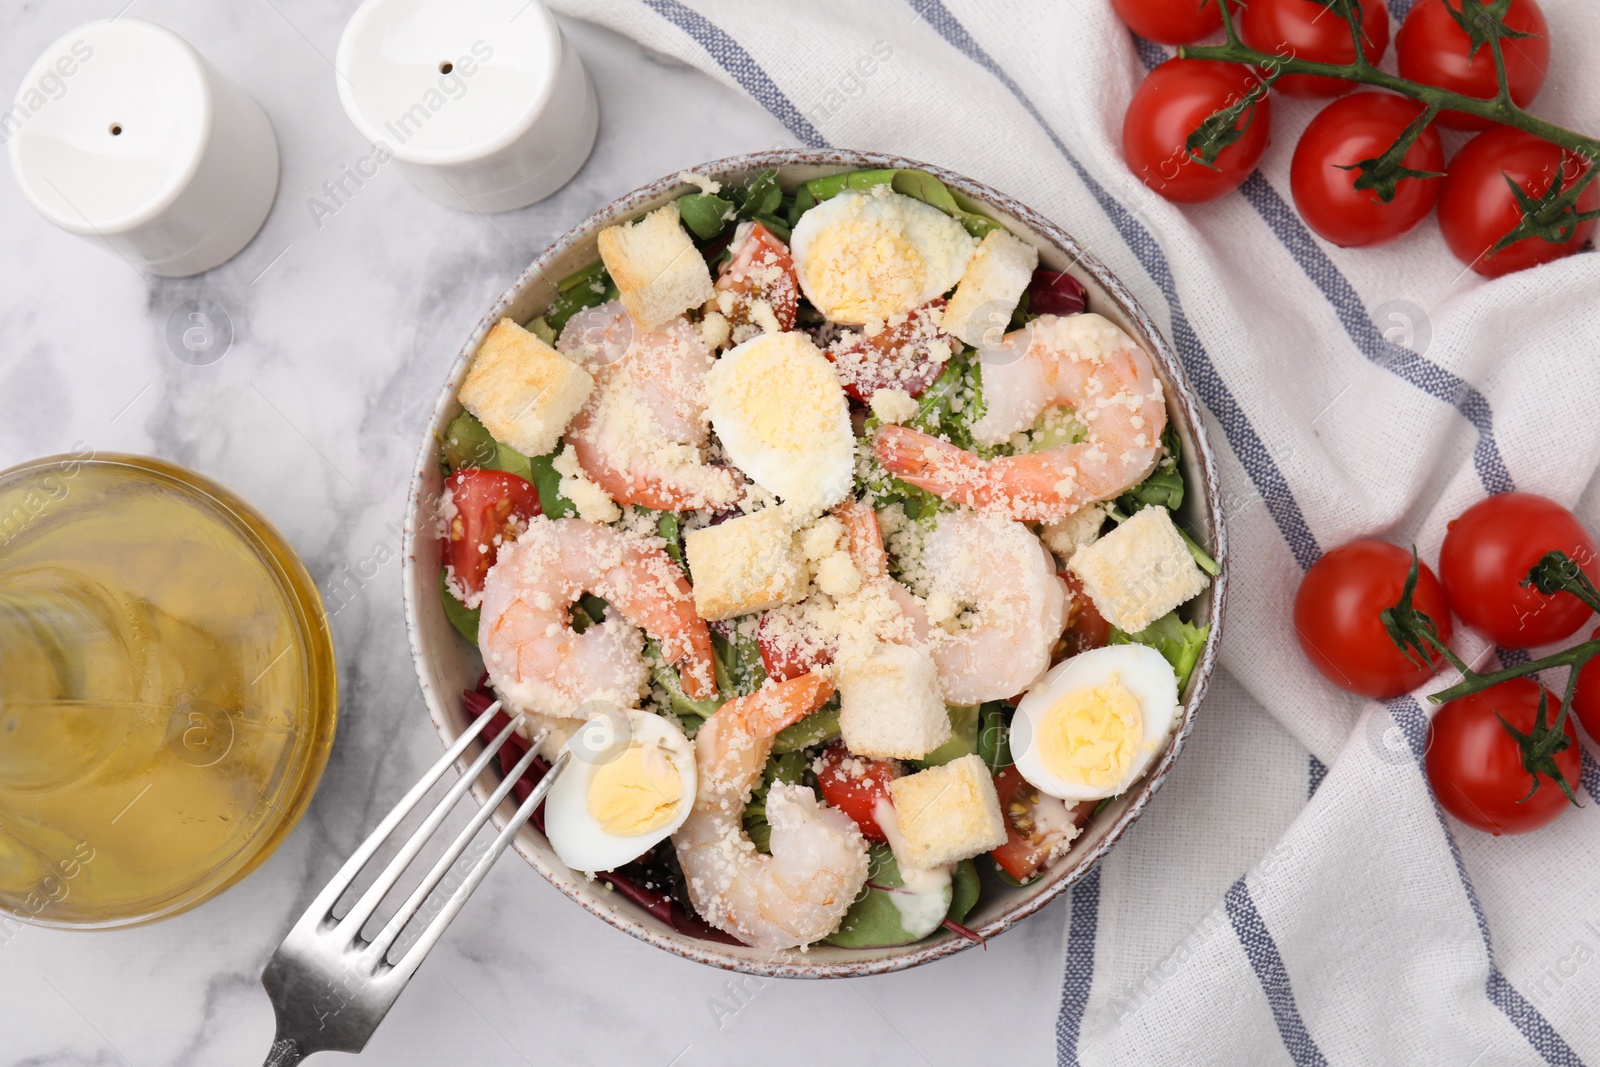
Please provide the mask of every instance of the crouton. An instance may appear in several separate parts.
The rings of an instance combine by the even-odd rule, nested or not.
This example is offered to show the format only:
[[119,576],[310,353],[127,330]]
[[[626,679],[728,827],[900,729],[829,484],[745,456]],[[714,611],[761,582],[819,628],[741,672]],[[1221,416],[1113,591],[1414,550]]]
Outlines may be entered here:
[[920,870],[952,863],[995,849],[1007,841],[1006,824],[987,765],[977,754],[969,754],[941,766],[929,768],[887,783],[906,855],[897,854],[897,860],[904,866]]
[[879,758],[921,758],[951,737],[951,724],[932,660],[924,653],[908,645],[889,642],[876,642],[867,653],[841,657],[837,677],[841,700],[840,727],[847,749],[858,755]]
[[943,328],[969,345],[982,348],[988,332],[998,329],[990,343],[997,342],[1010,320],[1038,265],[1038,252],[1033,246],[1002,230],[994,230],[984,237],[970,261],[943,315]]
[[494,438],[531,457],[551,453],[570,420],[585,403],[594,384],[589,372],[511,320],[502,318],[485,337],[457,395],[464,407],[482,422]]
[[697,613],[706,620],[721,620],[801,600],[809,589],[809,572],[784,509],[773,507],[687,533],[685,542]]
[[1166,507],[1154,506],[1144,508],[1095,542],[1075,549],[1068,566],[1080,580],[1087,595],[1104,618],[1125,633],[1135,633],[1204,590],[1209,580],[1196,563]]
[[715,291],[707,264],[680,223],[679,210],[675,201],[655,210],[636,223],[612,225],[601,232],[598,241],[600,255],[634,324],[647,331],[713,298]]

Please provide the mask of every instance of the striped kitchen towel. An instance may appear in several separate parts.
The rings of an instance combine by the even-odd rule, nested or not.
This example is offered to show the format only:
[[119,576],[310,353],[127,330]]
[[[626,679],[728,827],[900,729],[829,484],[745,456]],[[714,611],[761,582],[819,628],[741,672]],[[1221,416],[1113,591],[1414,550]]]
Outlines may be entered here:
[[[1528,837],[1494,839],[1455,822],[1434,803],[1419,767],[1430,704],[1411,696],[1373,705],[1332,689],[1302,659],[1287,617],[1298,577],[1326,548],[1375,534],[1436,556],[1446,521],[1483,495],[1521,488],[1558,498],[1600,528],[1600,506],[1589,489],[1599,456],[1600,255],[1586,254],[1489,283],[1461,269],[1430,222],[1388,249],[1342,251],[1309,234],[1288,200],[1288,159],[1316,104],[1281,100],[1266,164],[1237,192],[1208,205],[1176,207],[1141,186],[1120,161],[1121,116],[1141,76],[1170,53],[1130,35],[1103,0],[1019,3],[990,0],[826,0],[560,0],[558,9],[611,27],[747,92],[805,144],[883,150],[943,165],[1000,188],[1059,221],[1127,282],[1166,331],[1202,401],[1224,474],[1233,588],[1220,676],[1173,778],[1121,845],[1070,893],[1056,1042],[1061,1064],[1600,1064],[1600,767],[1586,750],[1581,810]],[[1569,126],[1593,126],[1600,93],[1600,8],[1586,0],[1542,0],[1554,33],[1551,74],[1538,111]],[[1468,635],[1457,643],[1469,659],[1497,654]],[[1412,0],[1389,0],[1398,19]]]

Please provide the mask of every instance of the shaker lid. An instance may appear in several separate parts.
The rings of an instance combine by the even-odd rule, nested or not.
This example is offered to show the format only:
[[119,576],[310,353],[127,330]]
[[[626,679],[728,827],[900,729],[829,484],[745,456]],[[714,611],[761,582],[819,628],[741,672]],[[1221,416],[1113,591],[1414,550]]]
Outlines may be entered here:
[[129,17],[89,23],[65,35],[47,49],[26,74],[9,111],[0,112],[0,140],[7,141],[13,172],[35,211],[67,231],[90,236],[122,232],[155,218],[174,201],[196,173],[210,137],[213,107],[205,61],[185,40],[163,27]]
[[563,40],[553,17],[538,0],[366,0],[350,19],[341,38],[336,59],[338,92],[350,119],[368,140],[406,162],[434,165],[473,161],[511,144],[532,126],[549,102],[559,68]]

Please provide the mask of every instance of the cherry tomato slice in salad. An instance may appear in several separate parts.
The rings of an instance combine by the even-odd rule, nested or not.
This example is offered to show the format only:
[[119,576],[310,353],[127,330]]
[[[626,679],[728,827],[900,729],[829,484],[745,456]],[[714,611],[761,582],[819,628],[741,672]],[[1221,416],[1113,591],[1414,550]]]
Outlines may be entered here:
[[834,742],[819,756],[820,768],[817,772],[817,783],[824,802],[851,817],[868,840],[880,843],[886,842],[887,837],[877,821],[877,806],[880,801],[892,804],[887,788],[889,782],[903,775],[901,766],[897,761],[873,759],[853,755],[839,742]]
[[[1362,696],[1380,699],[1406,693],[1427,681],[1434,672],[1409,661],[1391,639],[1380,618],[1381,611],[1394,606],[1400,598],[1412,559],[1410,551],[1376,540],[1358,540],[1328,552],[1304,574],[1294,601],[1294,625],[1301,648],[1312,665],[1335,685]],[[1431,570],[1423,563],[1413,597],[1414,607],[1432,617],[1442,640],[1448,645],[1453,632],[1445,592]]]
[[[1022,777],[1014,764],[999,772],[994,781],[1000,807],[1006,822],[1007,842],[989,853],[997,865],[1016,881],[1025,882],[1034,877],[1049,860],[1054,847],[1064,832],[1063,820],[1080,827],[1100,801],[1088,801],[1067,810],[1061,801],[1043,795]],[[1060,808],[1046,816],[1041,810],[1047,805]]]
[[[1498,93],[1498,80],[1492,52],[1487,44],[1475,49],[1472,40],[1454,17],[1462,11],[1461,0],[1418,0],[1406,17],[1396,38],[1399,76],[1486,100]],[[1525,108],[1540,93],[1550,58],[1549,29],[1542,11],[1535,0],[1512,0],[1503,19],[1508,28],[1530,36],[1501,40],[1509,90],[1515,103]],[[1487,120],[1448,109],[1440,114],[1438,124],[1452,129],[1481,130],[1491,125]]]
[[757,640],[762,664],[768,676],[775,681],[788,681],[832,664],[832,653],[826,649],[792,647],[793,642],[785,641],[772,613],[762,615],[757,628]]
[[1175,45],[1196,43],[1222,28],[1219,0],[1111,0],[1111,5],[1118,18],[1142,38],[1164,44]]
[[949,355],[960,347],[934,320],[941,316],[946,303],[942,297],[907,313],[903,321],[886,325],[874,335],[863,330],[850,332],[823,351],[834,364],[845,391],[860,402],[870,403],[874,394],[881,389],[899,389],[914,397],[920,395],[936,379]]
[[[1533,135],[1510,127],[1498,126],[1474,137],[1451,158],[1440,194],[1438,215],[1441,231],[1452,252],[1481,276],[1496,277],[1577,253],[1595,231],[1595,219],[1587,219],[1575,225],[1566,241],[1552,242],[1537,236],[1527,237],[1499,251],[1490,250],[1522,220],[1523,212],[1508,184],[1508,178],[1534,199],[1546,193],[1558,171],[1566,189],[1589,167],[1579,157]],[[1578,196],[1577,209],[1584,212],[1600,208],[1600,184],[1591,184]]]
[[719,272],[715,285],[716,290],[733,294],[734,298],[726,309],[733,324],[751,322],[751,306],[754,300],[765,300],[771,308],[781,332],[791,330],[796,320],[799,288],[789,247],[760,222],[753,222]]
[[1237,188],[1254,169],[1270,139],[1271,99],[1264,97],[1241,115],[1235,126],[1244,132],[1218,154],[1213,166],[1208,167],[1188,151],[1185,140],[1212,114],[1234,103],[1261,79],[1254,69],[1243,65],[1211,60],[1171,59],[1152,70],[1133,96],[1123,123],[1123,154],[1131,171],[1151,188],[1173,202],[1198,202],[1216,199]]
[[1067,608],[1067,623],[1062,637],[1067,657],[1086,651],[1104,646],[1109,643],[1110,625],[1084,591],[1081,580],[1069,570],[1059,574],[1068,587],[1070,596]]
[[[1360,92],[1329,104],[1306,129],[1296,147],[1291,168],[1291,189],[1296,208],[1315,233],[1341,247],[1363,247],[1388,243],[1411,229],[1433,209],[1443,183],[1440,178],[1405,178],[1397,184],[1394,199],[1384,204],[1374,190],[1354,187],[1360,172],[1345,168],[1382,154],[1423,110],[1421,103],[1395,94]],[[1409,169],[1437,174],[1444,173],[1444,151],[1438,132],[1430,124],[1407,152],[1402,163]]]
[[1600,582],[1600,568],[1594,541],[1572,513],[1556,502],[1535,494],[1516,492],[1492,496],[1469,508],[1448,525],[1440,556],[1440,573],[1446,598],[1462,621],[1505,648],[1530,648],[1564,639],[1577,631],[1591,615],[1590,609],[1570,592],[1547,595],[1521,584],[1530,570],[1548,551],[1561,550],[1593,581]]
[[445,481],[453,510],[442,544],[443,561],[453,574],[455,587],[469,595],[482,593],[485,576],[497,557],[501,544],[515,539],[525,527],[528,519],[543,514],[537,491],[531,483],[517,475],[502,471],[467,468],[455,472]]
[[[1501,717],[1519,732],[1530,733],[1535,726],[1541,690],[1547,702],[1546,725],[1552,725],[1560,704],[1559,697],[1527,678],[1515,678],[1483,691],[1448,702],[1435,715],[1429,727],[1425,767],[1438,803],[1461,821],[1496,835],[1521,833],[1540,828],[1560,816],[1570,803],[1557,782],[1540,775],[1538,789],[1531,794],[1535,780],[1523,764],[1520,748],[1501,722]],[[1580,779],[1581,753],[1570,717],[1563,727],[1570,744],[1553,758],[1562,777],[1575,789]]]
[[[1354,61],[1355,49],[1348,22],[1319,0],[1249,0],[1235,16],[1240,37],[1248,46],[1280,56],[1343,65]],[[1388,11],[1382,0],[1369,0],[1361,5],[1362,50],[1369,62],[1376,64],[1387,48],[1391,31]],[[1350,91],[1356,83],[1343,79],[1308,75],[1283,75],[1274,83],[1273,90],[1300,97],[1334,97]]]

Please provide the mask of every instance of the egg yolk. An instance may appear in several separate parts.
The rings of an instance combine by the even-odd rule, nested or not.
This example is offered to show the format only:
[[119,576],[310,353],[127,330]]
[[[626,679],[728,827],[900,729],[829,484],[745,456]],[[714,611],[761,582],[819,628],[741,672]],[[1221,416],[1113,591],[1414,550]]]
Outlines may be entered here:
[[656,830],[671,821],[683,797],[682,778],[669,756],[659,748],[631,745],[616,757],[596,770],[588,791],[588,808],[591,815],[606,833],[624,836],[635,836]]
[[1142,712],[1137,698],[1113,675],[1104,685],[1075,690],[1060,697],[1040,719],[1035,741],[1044,767],[1061,779],[1095,789],[1110,789],[1119,784],[1143,739]]
[[829,364],[804,335],[785,333],[763,339],[738,361],[726,386],[727,394],[752,433],[766,446],[789,453],[805,454],[819,438],[827,438],[845,410],[845,401]]
[[808,249],[806,278],[814,299],[829,318],[848,323],[861,323],[903,312],[916,306],[923,287],[926,263],[916,248],[893,224],[871,217],[848,219],[826,227],[813,238]]

